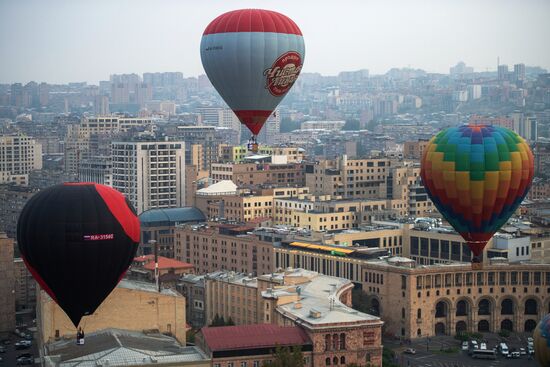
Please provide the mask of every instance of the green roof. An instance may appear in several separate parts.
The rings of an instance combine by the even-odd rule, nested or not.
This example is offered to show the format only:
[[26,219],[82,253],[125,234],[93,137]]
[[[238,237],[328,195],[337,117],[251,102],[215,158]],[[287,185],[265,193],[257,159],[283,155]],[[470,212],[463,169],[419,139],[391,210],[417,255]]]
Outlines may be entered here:
[[182,207],[180,208],[150,209],[140,214],[139,218],[141,225],[145,227],[166,226],[174,225],[178,223],[195,222],[202,222],[206,220],[206,218],[200,210],[194,207]]

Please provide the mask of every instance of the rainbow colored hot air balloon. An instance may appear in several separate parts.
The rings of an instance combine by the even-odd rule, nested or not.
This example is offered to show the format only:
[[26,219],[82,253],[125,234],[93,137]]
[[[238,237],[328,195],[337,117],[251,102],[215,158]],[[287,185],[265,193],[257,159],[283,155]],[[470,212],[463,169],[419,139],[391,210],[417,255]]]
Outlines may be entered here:
[[437,134],[428,144],[423,155],[421,167],[421,177],[428,193],[435,206],[445,218],[464,239],[475,256],[473,261],[477,262],[486,244],[497,230],[504,225],[526,196],[534,175],[534,160],[532,152],[525,140],[511,130],[499,126],[481,125],[465,125],[446,129]]
[[545,315],[535,329],[533,334],[534,342],[535,355],[538,362],[541,367],[546,367],[550,366],[550,314]]
[[295,23],[285,15],[272,11],[257,9],[244,9],[227,12],[214,19],[205,29],[201,42],[200,50],[202,63],[208,77],[212,84],[239,119],[252,132],[254,141],[266,121],[293,85],[301,71],[305,55],[305,47],[301,31]]

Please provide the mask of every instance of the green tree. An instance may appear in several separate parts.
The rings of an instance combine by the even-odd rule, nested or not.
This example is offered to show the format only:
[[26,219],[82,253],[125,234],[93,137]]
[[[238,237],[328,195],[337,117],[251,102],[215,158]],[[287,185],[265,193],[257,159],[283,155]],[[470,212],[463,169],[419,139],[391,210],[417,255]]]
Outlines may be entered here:
[[263,367],[304,367],[305,364],[303,355],[301,351],[301,346],[293,346],[292,350],[288,347],[283,347],[277,346],[271,362],[264,362]]
[[235,324],[231,317],[229,317],[229,318],[225,325],[228,326],[234,326]]
[[347,131],[356,131],[360,129],[360,124],[359,120],[353,119],[351,119],[346,121],[344,126],[343,126],[342,130]]
[[212,327],[220,326],[220,319],[218,314],[216,314],[213,319],[210,325]]

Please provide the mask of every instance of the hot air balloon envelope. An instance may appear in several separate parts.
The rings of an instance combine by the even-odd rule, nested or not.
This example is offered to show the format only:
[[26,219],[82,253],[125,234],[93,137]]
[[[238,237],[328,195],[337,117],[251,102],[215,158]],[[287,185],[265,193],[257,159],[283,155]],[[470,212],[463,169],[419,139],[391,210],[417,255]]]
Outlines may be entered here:
[[534,337],[535,356],[538,362],[541,367],[545,367],[550,366],[550,314],[546,314],[542,319],[537,326],[534,331],[533,337]]
[[201,59],[208,78],[224,100],[234,112],[242,123],[246,125],[253,134],[258,134],[265,122],[295,82],[302,68],[305,55],[305,48],[301,31],[291,19],[277,12],[257,9],[245,9],[224,13],[212,21],[205,30],[201,42]]
[[501,126],[471,125],[464,125],[443,130],[428,143],[423,154],[421,169],[421,177],[426,190],[434,204],[443,216],[466,241],[475,256],[479,256],[492,236],[510,217],[518,207],[526,195],[533,179],[534,171],[533,155],[527,143],[516,133]]
[[78,183],[53,186],[36,194],[27,202],[20,215],[17,227],[17,240],[22,257],[27,267],[39,284],[62,308],[76,327],[84,315],[92,314],[115,287],[131,263],[137,249],[140,237],[140,226],[137,216],[122,194],[110,187],[91,183]]

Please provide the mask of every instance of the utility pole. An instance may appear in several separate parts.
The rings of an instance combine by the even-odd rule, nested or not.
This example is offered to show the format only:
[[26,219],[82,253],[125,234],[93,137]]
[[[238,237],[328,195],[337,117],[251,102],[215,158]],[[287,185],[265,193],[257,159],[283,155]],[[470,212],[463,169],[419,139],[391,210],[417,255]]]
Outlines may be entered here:
[[156,289],[157,289],[159,293],[161,292],[159,278],[158,259],[158,244],[156,240],[150,240],[149,243],[150,244],[155,247],[154,248],[154,258],[155,264],[154,273]]

